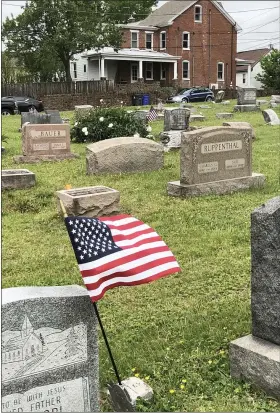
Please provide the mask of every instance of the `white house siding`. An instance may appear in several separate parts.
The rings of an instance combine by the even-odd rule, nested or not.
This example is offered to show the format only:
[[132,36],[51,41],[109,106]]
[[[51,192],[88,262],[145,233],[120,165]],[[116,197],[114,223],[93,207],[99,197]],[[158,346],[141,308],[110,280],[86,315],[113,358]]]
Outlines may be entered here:
[[[255,78],[257,74],[259,74],[263,73],[260,63],[257,63],[251,72],[250,81],[250,87],[258,89],[263,89],[262,84],[261,82],[256,80]],[[243,72],[237,72],[236,75],[236,86],[241,87],[247,87],[248,85],[248,74],[247,70]],[[243,83],[243,75],[245,75],[245,83]]]
[[[100,80],[99,64],[99,59],[95,60],[89,60],[86,58],[82,58],[80,53],[74,56],[75,60],[71,61],[70,65],[70,69],[72,80],[80,81],[95,80]],[[105,64],[104,66],[106,79],[110,80],[114,80],[116,76],[117,70],[117,62],[112,60],[105,60]],[[74,77],[74,63],[76,63],[76,67],[77,77]],[[86,65],[86,72],[84,72],[84,65]]]

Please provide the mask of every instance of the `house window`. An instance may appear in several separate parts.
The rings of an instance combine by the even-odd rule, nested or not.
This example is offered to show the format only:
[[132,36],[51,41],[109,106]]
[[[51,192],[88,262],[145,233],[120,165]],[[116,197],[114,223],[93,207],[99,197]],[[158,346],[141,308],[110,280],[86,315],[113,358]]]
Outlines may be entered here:
[[183,61],[182,66],[182,78],[188,80],[189,80],[189,61]]
[[73,65],[74,75],[75,80],[77,77],[77,63],[74,63]]
[[195,6],[194,12],[195,14],[194,18],[195,22],[202,22],[202,6],[198,5],[199,6]]
[[146,80],[153,80],[153,63],[151,62],[146,62]]
[[84,73],[86,73],[87,69],[87,65],[84,65]]
[[166,32],[164,31],[160,33],[160,49],[166,49]]
[[138,68],[139,68],[138,64],[135,64],[135,63],[131,65],[131,81],[133,82],[137,82],[138,80]]
[[160,79],[162,80],[166,80],[166,65],[163,63],[161,63],[161,72]]
[[146,31],[146,49],[153,49],[153,33],[147,33]]
[[190,33],[188,32],[183,32],[182,39],[182,45],[183,49],[188,50],[190,49]]
[[136,49],[139,48],[139,35],[138,37],[139,33],[135,31],[133,32],[131,32],[131,47],[132,49]]
[[225,80],[224,79],[224,63],[220,62],[218,62],[217,69],[217,79],[221,81]]
[[246,75],[244,72],[243,77],[243,84],[247,83],[246,82]]

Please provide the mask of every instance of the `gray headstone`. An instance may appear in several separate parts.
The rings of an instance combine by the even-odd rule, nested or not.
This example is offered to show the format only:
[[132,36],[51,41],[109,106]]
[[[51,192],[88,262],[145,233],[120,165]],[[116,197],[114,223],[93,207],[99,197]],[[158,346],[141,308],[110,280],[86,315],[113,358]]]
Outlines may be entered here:
[[218,91],[215,99],[215,103],[221,103],[225,95],[225,92],[223,90],[219,90],[221,91]]
[[36,182],[35,179],[35,174],[32,172],[28,170],[24,169],[15,169],[11,170],[2,170],[1,173],[1,183],[2,189],[22,189],[29,188],[34,186]]
[[42,113],[23,112],[22,114],[21,112],[21,126],[26,123],[35,124],[50,124],[51,122],[51,115]]
[[251,237],[252,259],[252,291],[251,295],[252,305],[252,331],[253,335],[263,339],[280,345],[280,197],[276,197],[252,212],[251,219]]
[[237,88],[237,105],[256,105],[256,89],[254,88]]
[[173,130],[171,131],[166,131],[161,133],[160,136],[160,140],[161,142],[164,146],[165,151],[168,151],[172,149],[177,149],[181,147],[181,137],[182,131],[180,130]]
[[187,109],[183,109],[177,108],[179,109],[169,110],[165,110],[164,115],[164,131],[175,130],[185,130],[187,129],[189,125],[190,111]]
[[225,118],[233,118],[233,113],[217,113],[216,116],[216,118],[220,119]]
[[262,112],[265,122],[271,125],[280,125],[280,118],[279,120],[278,116],[275,111],[271,109],[266,109],[268,110],[263,110]]
[[60,412],[86,412],[99,411],[97,323],[92,304],[87,292],[84,288],[77,286],[66,286],[62,287],[23,287],[2,289],[2,412],[41,412],[45,411]]
[[63,123],[63,119],[62,119],[58,110],[45,110],[46,115],[47,114],[49,114],[51,115],[51,119],[50,123],[53,124],[61,124]]

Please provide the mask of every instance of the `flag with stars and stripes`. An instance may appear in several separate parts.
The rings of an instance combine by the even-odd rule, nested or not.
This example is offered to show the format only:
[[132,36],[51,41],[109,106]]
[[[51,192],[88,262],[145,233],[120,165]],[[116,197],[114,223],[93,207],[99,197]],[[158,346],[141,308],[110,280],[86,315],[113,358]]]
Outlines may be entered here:
[[150,227],[134,217],[127,215],[116,215],[118,216],[96,218],[78,217],[65,217],[65,222],[83,280],[87,288],[92,301],[97,301],[102,298],[107,290],[119,286],[127,286],[148,283],[157,279],[181,271],[178,263],[170,250],[155,231]]
[[157,120],[158,116],[157,112],[154,108],[152,105],[147,115],[147,119],[149,122],[155,120]]

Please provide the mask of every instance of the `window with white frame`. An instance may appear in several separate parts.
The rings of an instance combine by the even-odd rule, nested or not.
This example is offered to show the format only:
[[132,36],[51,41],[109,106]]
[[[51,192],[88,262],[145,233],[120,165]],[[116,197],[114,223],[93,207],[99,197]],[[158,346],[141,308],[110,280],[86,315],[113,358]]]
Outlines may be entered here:
[[166,49],[166,32],[164,31],[163,30],[160,34],[160,49]]
[[190,79],[189,74],[189,61],[183,61],[182,64],[182,78],[188,80]]
[[73,64],[74,76],[75,80],[77,77],[77,63],[74,62]]
[[153,63],[151,62],[146,62],[146,80],[153,80]]
[[247,74],[243,73],[243,84],[247,83],[246,82],[246,75]]
[[138,64],[133,63],[132,65],[131,63],[131,80],[132,82],[136,82],[138,79]]
[[153,33],[146,32],[146,49],[153,49]]
[[197,22],[202,22],[202,6],[198,5],[199,6],[195,6],[194,11],[194,21]]
[[131,47],[132,49],[136,49],[139,48],[139,32],[135,31],[131,31]]
[[165,63],[161,63],[160,79],[162,80],[166,80],[166,65]]
[[189,50],[190,48],[190,33],[188,32],[183,32],[182,37],[182,46],[184,50]]
[[218,80],[223,81],[224,79],[224,63],[222,62],[218,62],[217,67],[217,78]]
[[87,69],[87,65],[85,63],[84,65],[84,73],[86,73]]

